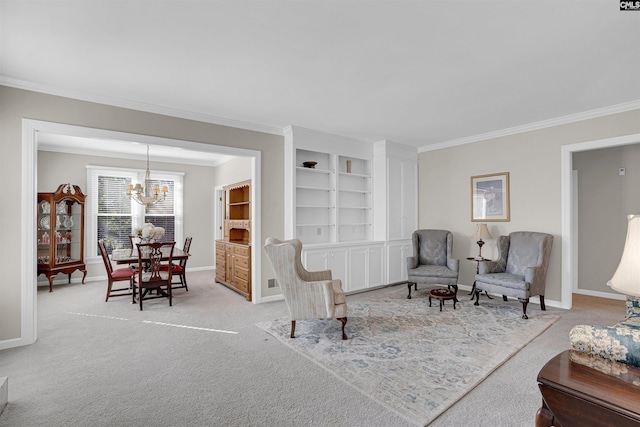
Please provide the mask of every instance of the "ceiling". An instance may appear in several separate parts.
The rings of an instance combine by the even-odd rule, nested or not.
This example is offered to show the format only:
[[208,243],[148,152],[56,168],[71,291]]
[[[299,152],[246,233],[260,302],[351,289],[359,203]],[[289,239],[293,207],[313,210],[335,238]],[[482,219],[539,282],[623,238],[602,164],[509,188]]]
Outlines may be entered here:
[[640,107],[640,12],[619,11],[617,2],[609,0],[584,1],[564,0],[384,1],[362,0],[326,1],[126,1],[64,1],[0,0],[0,84],[279,134],[285,126],[294,125],[370,141],[389,140],[424,148],[470,140],[479,136],[592,112],[630,109]]

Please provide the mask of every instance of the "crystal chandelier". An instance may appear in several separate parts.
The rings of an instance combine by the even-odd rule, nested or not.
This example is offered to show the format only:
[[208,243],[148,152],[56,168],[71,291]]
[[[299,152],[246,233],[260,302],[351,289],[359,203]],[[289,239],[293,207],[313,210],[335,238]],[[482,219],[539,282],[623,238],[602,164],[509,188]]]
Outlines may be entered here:
[[149,158],[149,147],[147,144],[147,164],[144,183],[144,188],[139,182],[135,186],[129,183],[127,194],[128,198],[133,200],[142,205],[149,207],[161,201],[165,200],[168,190],[168,186],[163,186],[161,192],[159,185],[155,184],[151,189],[150,179]]

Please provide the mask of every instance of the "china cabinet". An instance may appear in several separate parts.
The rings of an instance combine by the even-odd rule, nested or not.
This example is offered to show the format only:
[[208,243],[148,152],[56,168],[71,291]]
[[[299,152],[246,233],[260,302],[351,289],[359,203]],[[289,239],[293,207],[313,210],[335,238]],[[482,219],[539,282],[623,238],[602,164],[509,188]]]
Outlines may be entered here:
[[87,274],[84,259],[84,217],[85,197],[79,186],[70,184],[61,184],[55,192],[46,192],[38,193],[37,206],[37,275],[44,274],[49,282],[49,292],[53,291],[53,280],[58,273],[67,274],[70,284],[72,273],[77,270],[83,273],[82,281],[83,285]]
[[224,239],[216,241],[216,281],[243,295],[249,302],[252,298],[251,279],[251,247],[250,243],[251,223],[251,181],[247,180],[223,187],[225,198]]

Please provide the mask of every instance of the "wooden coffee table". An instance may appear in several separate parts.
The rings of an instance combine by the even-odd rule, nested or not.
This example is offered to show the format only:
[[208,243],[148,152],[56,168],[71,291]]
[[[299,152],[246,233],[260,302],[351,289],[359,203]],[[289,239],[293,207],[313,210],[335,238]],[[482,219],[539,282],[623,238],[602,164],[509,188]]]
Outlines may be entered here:
[[537,378],[543,401],[541,407],[536,415],[536,427],[559,426],[565,427],[580,426],[600,427],[611,426],[619,427],[640,425],[640,385],[640,368],[596,356],[567,349],[553,358],[542,369]]
[[443,303],[446,300],[453,300],[453,308],[456,309],[456,301],[457,301],[456,297],[455,292],[448,289],[442,288],[438,288],[430,290],[429,301],[429,306],[431,307],[432,298],[438,299],[439,303],[440,311],[442,311]]

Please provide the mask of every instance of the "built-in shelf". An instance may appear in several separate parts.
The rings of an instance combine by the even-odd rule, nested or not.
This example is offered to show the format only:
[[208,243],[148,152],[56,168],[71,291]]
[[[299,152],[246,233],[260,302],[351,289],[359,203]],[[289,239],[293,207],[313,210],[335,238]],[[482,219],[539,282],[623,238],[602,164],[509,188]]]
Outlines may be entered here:
[[[304,243],[328,243],[370,239],[372,230],[371,223],[372,214],[371,179],[371,161],[369,160],[303,149],[295,149],[295,213],[296,237]],[[302,167],[302,162],[317,161],[315,168]]]

